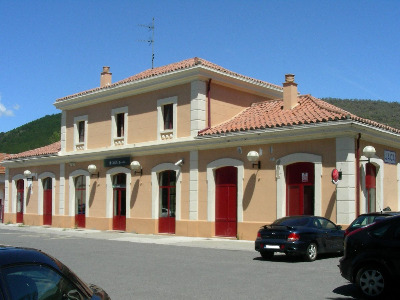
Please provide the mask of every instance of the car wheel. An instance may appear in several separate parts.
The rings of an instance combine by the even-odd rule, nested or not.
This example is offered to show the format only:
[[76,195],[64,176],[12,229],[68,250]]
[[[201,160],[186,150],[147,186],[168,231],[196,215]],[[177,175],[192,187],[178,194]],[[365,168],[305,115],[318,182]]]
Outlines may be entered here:
[[376,265],[367,265],[369,266],[362,267],[357,273],[356,279],[356,283],[360,289],[363,294],[369,298],[375,299],[382,297],[385,293],[388,287],[388,279],[385,273],[382,268]]
[[310,243],[307,248],[305,258],[306,260],[311,262],[316,260],[318,252],[317,247],[318,246],[314,243]]
[[274,252],[267,252],[263,251],[265,252],[260,252],[261,255],[263,259],[267,260],[272,259],[273,255],[274,257]]

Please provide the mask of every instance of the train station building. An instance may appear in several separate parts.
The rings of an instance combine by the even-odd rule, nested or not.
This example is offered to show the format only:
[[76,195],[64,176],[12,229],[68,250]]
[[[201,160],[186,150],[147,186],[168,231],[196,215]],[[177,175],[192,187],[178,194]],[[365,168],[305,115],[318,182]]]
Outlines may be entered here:
[[282,75],[283,85],[276,85],[233,72],[201,58],[194,58],[148,70],[114,83],[109,67],[104,67],[100,75],[100,87],[57,99],[54,104],[62,113],[61,141],[44,147],[6,156],[1,163],[4,168],[4,222],[71,228],[78,227],[103,230],[114,230],[150,234],[166,233],[187,236],[210,237],[215,236],[254,240],[259,227],[283,216],[309,214],[323,216],[338,224],[346,226],[360,213],[385,209],[400,210],[400,165],[397,160],[400,149],[400,130],[357,116],[307,94],[300,94],[293,74]]

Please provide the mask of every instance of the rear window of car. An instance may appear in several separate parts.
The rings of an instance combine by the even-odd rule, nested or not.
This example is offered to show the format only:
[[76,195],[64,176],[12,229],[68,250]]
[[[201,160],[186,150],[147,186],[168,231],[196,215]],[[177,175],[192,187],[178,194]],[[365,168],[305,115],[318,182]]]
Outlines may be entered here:
[[284,218],[274,221],[272,225],[276,225],[293,226],[306,226],[309,222],[309,218]]
[[351,226],[353,229],[353,227],[356,228],[363,227],[372,223],[378,218],[383,218],[388,216],[380,215],[367,215],[365,216],[361,216],[356,219]]

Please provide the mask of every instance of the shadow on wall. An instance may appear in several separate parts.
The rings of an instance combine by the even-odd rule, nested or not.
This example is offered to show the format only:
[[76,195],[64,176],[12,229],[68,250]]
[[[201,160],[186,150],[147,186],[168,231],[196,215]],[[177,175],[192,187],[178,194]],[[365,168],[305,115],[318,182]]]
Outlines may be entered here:
[[136,202],[138,194],[140,179],[136,179],[135,184],[134,184],[131,196],[131,201],[130,206],[131,210],[134,206]]
[[31,190],[29,187],[28,190],[26,197],[26,205],[27,207],[30,201],[31,196],[32,192],[31,194]]
[[325,217],[329,219],[332,219],[334,206],[336,201],[336,192],[332,193],[332,194],[328,204]]
[[256,183],[256,174],[252,174],[250,178],[249,179],[244,192],[243,199],[243,209],[246,210],[250,204],[251,200],[253,196]]
[[96,183],[91,186],[91,187],[89,199],[89,207],[92,207],[92,205],[94,201],[94,196],[96,193],[97,185]]

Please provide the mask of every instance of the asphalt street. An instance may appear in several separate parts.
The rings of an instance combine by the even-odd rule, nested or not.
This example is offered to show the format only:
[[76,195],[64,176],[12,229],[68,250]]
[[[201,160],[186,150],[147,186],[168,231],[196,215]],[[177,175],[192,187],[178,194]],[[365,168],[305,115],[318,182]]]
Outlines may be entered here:
[[6,244],[38,248],[56,257],[67,265],[85,281],[98,284],[106,290],[113,299],[280,299],[359,299],[359,292],[355,287],[341,277],[337,265],[340,257],[334,256],[323,256],[311,263],[277,254],[271,261],[263,261],[254,249],[254,242],[214,238],[197,238],[168,235],[146,235],[108,231],[69,229],[47,227],[8,225],[0,224],[0,244]]

